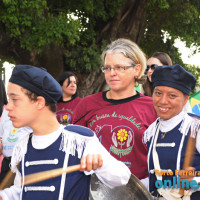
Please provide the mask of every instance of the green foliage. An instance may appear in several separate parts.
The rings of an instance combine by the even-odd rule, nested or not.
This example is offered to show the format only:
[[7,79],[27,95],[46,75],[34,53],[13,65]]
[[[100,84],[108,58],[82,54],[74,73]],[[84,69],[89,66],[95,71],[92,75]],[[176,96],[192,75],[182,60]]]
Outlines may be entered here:
[[[157,51],[167,52],[172,59],[174,64],[181,64],[184,68],[190,72],[199,80],[200,74],[200,68],[196,66],[187,65],[183,63],[180,52],[178,50],[174,45],[175,39],[180,39],[186,42],[186,47],[197,46],[193,53],[200,52],[200,39],[199,35],[200,29],[200,12],[200,2],[197,0],[192,0],[188,1],[182,0],[177,1],[175,0],[149,0],[147,6],[147,18],[146,31],[143,39],[140,45],[148,56]],[[163,39],[166,37],[166,32],[168,35],[167,39]],[[197,81],[197,89],[199,85]]]
[[115,14],[119,11],[122,0],[109,1],[87,0],[81,0],[65,1],[60,0],[55,4],[52,5],[53,1],[48,2],[50,6],[50,10],[54,8],[55,9],[60,10],[61,7],[66,10],[69,10],[77,16],[81,22],[84,28],[80,34],[80,38],[79,42],[75,45],[71,45],[65,42],[65,53],[66,57],[65,64],[67,69],[73,70],[81,72],[88,72],[93,71],[99,68],[102,64],[100,58],[100,56],[105,46],[105,41],[97,42],[96,38],[102,29],[109,20],[113,18]]
[[[48,45],[52,43],[62,47],[66,55],[65,64],[67,69],[82,72],[87,72],[92,71],[100,67],[101,63],[100,58],[101,53],[106,43],[99,35],[104,28],[115,19],[116,14],[119,13],[121,8],[129,0],[113,0],[111,1],[105,0],[35,0],[2,0],[0,3],[0,23],[4,24],[6,34],[20,42],[22,48],[39,53]],[[150,0],[147,1],[145,17],[145,31],[143,39],[139,44],[146,54],[149,55],[156,51],[163,51],[168,53],[172,59],[174,63],[178,63],[186,67],[182,61],[177,48],[173,46],[176,39],[178,38],[186,42],[188,48],[192,45],[197,46],[196,51],[200,51],[200,39],[199,35],[200,29],[200,13],[200,0]],[[190,66],[192,73],[195,73],[195,66]],[[164,40],[166,33],[170,34],[168,38]],[[102,38],[106,40],[109,38]],[[200,74],[195,75],[199,77]]]
[[169,4],[168,1],[164,0],[150,0],[152,1],[148,1],[147,4],[149,7],[154,7],[155,5],[159,7],[161,9],[168,9],[169,8]]
[[197,80],[196,87],[195,88],[191,93],[191,95],[199,91],[200,85],[200,67],[198,67],[194,65],[185,65],[184,68],[188,71],[194,75]]
[[[187,1],[183,0],[176,1],[174,0],[164,1],[166,0],[152,0],[148,2],[147,9],[147,29],[146,38],[147,40],[154,35],[154,39],[158,38],[163,37],[163,32],[168,32],[171,37],[172,43],[178,38],[186,42],[186,46],[189,47],[194,44],[197,48],[196,51],[200,50],[200,39],[199,35],[200,23],[200,2],[196,0]],[[160,5],[165,5],[163,7]]]
[[100,47],[95,44],[95,42],[94,40],[88,49],[88,47],[84,45],[80,46],[75,47],[77,48],[72,48],[68,51],[66,53],[66,61],[65,61],[67,66],[73,70],[81,72],[90,73],[88,72],[93,71],[100,67],[102,64],[100,57],[101,54],[105,46],[105,42],[103,40],[102,45],[101,47]]
[[57,13],[56,16],[52,13],[49,12],[49,8],[47,6],[47,0],[22,0],[24,1],[16,0],[4,0],[2,5],[0,16],[0,21],[5,24],[7,34],[9,34],[11,38],[15,38],[19,40],[22,48],[29,50],[34,50],[39,53],[46,45],[53,43],[62,46],[64,41],[66,41],[73,46],[79,39],[80,32],[79,29],[83,28],[79,20],[74,20],[69,14],[71,13],[61,12]]

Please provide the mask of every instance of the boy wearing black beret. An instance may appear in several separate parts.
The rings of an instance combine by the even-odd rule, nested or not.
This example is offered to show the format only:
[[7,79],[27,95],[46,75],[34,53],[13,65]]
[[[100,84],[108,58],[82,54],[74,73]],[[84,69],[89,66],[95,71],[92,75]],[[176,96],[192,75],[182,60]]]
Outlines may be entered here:
[[[62,200],[69,200],[76,199],[85,200],[89,198],[90,180],[90,175],[89,171],[94,170],[99,178],[108,186],[113,187],[126,184],[130,177],[130,170],[121,162],[113,158],[104,148],[90,129],[84,127],[72,125],[64,126],[59,124],[56,118],[56,104],[62,95],[62,90],[58,82],[44,69],[26,65],[17,65],[14,69],[8,85],[8,90],[9,102],[6,107],[9,112],[9,116],[13,124],[17,128],[27,126],[32,127],[33,133],[24,138],[14,147],[11,163],[11,171],[16,172],[15,185],[10,188],[0,191],[0,199],[9,199],[15,200],[19,199],[26,200],[44,199],[53,200],[57,199]],[[81,164],[81,171],[73,172],[69,174],[64,173],[60,176],[28,185],[24,185],[24,179],[26,175],[39,172],[60,168],[66,169],[69,166]]]

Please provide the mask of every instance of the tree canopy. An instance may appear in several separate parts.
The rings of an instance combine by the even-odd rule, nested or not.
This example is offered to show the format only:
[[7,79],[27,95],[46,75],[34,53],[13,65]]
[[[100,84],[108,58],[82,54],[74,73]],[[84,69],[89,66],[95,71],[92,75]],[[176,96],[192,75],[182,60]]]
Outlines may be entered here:
[[200,71],[198,67],[184,64],[181,59],[177,48],[173,46],[176,39],[178,38],[185,42],[187,47],[196,46],[196,51],[200,51],[200,39],[199,35],[200,31],[200,4],[199,0],[116,0],[109,1],[105,0],[56,0],[1,0],[0,5],[0,60],[4,60],[17,64],[32,64],[39,67],[45,67],[56,79],[63,70],[75,72],[79,79],[79,93],[83,96],[97,92],[103,89],[105,85],[103,74],[99,71],[101,64],[100,56],[105,45],[111,41],[121,37],[128,38],[137,43],[147,55],[151,55],[154,51],[162,51],[168,53],[172,59],[174,63],[179,63],[198,78],[200,75]]

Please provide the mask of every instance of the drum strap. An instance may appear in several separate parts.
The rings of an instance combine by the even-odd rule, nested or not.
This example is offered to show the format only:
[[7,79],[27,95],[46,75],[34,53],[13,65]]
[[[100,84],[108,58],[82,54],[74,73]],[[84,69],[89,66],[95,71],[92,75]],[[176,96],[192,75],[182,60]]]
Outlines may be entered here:
[[[161,188],[157,190],[160,195],[163,196],[160,198],[164,199],[169,200],[167,199],[174,200],[190,200],[190,195],[191,197],[192,192],[188,190],[188,191],[185,190],[184,196],[180,195],[179,193],[179,189],[167,189]],[[160,123],[159,125],[156,132],[154,141],[153,145],[152,154],[153,158],[154,168],[160,171],[161,170],[160,166],[159,159],[156,149],[156,146],[159,133],[160,129]],[[162,176],[157,174],[156,176],[157,180],[161,180],[162,182]]]
[[[60,191],[59,196],[59,200],[63,200],[64,191],[65,187],[66,177],[66,173],[63,171],[63,172],[61,180]],[[63,169],[64,170],[67,169],[68,163],[69,158],[70,150],[72,143],[73,142],[69,141],[66,149],[64,162],[63,167]],[[63,125],[62,133],[63,135],[64,130],[64,126]]]

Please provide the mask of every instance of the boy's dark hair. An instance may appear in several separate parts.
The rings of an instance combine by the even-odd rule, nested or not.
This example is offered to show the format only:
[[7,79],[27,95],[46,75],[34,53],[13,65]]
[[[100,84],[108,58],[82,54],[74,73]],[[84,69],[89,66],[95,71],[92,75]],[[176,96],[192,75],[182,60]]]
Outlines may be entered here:
[[[39,95],[37,95],[34,93],[24,88],[22,88],[22,90],[28,97],[31,101],[36,101],[38,96]],[[55,103],[47,102],[45,99],[45,105],[49,107],[50,110],[54,113],[56,113],[57,109],[57,107]]]

